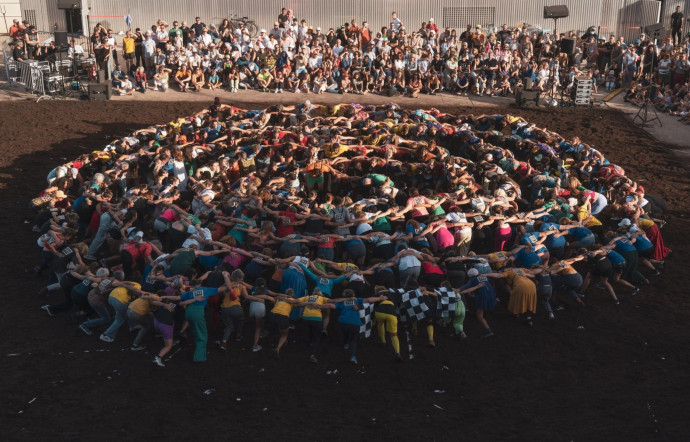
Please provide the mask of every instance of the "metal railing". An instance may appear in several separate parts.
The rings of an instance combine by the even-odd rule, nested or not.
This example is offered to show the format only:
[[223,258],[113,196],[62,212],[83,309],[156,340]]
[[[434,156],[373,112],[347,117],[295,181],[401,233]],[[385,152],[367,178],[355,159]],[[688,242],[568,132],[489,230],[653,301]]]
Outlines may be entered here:
[[38,95],[37,101],[50,96],[46,94],[45,86],[44,71],[50,70],[46,62],[30,61],[20,61],[14,60],[9,44],[5,41],[2,45],[2,52],[6,77],[10,86],[20,85],[25,87],[28,90]]

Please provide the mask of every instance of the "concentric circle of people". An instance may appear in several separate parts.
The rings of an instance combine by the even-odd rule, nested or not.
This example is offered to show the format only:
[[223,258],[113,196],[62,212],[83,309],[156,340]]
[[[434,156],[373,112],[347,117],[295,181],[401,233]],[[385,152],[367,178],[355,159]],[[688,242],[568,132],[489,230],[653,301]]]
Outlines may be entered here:
[[[662,271],[667,253],[660,231],[665,202],[652,196],[595,148],[577,138],[567,139],[513,115],[452,115],[433,109],[404,110],[392,103],[380,106],[301,104],[248,111],[216,101],[207,110],[160,125],[137,130],[105,147],[55,168],[48,176],[49,188],[33,202],[42,260],[36,272],[48,271],[50,296],[65,299],[42,307],[50,316],[73,312],[81,331],[108,343],[125,340],[122,327],[135,332],[131,350],[142,350],[155,327],[165,342],[153,361],[161,367],[178,339],[194,336],[194,362],[206,361],[209,328],[223,351],[246,341],[255,352],[270,344],[280,357],[291,329],[308,329],[309,360],[316,363],[323,334],[343,335],[348,360],[357,363],[357,340],[373,332],[380,343],[391,344],[395,358],[414,357],[413,343],[436,346],[435,332],[444,332],[459,340],[494,335],[488,317],[502,299],[509,313],[531,327],[557,316],[559,309],[583,309],[586,303],[623,303]],[[475,311],[476,320],[465,333],[465,312]],[[254,327],[245,340],[245,316]],[[401,352],[398,325],[408,344]]]

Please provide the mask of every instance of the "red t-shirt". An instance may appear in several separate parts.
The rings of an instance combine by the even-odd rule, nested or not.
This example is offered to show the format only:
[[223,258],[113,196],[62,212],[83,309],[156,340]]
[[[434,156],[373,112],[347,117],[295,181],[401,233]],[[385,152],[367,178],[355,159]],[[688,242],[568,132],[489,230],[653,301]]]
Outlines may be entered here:
[[293,222],[297,220],[296,213],[289,211],[279,211],[279,218],[276,224],[276,235],[280,237],[284,237],[294,233],[294,226],[286,225]]

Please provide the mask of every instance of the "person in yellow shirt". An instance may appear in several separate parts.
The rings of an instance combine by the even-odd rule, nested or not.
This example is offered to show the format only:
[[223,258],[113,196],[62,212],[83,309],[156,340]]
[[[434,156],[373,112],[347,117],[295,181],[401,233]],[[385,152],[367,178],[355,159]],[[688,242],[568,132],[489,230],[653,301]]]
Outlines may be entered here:
[[135,64],[135,39],[130,30],[127,30],[125,36],[123,39],[122,47],[123,57],[125,61],[126,70],[127,74],[133,76],[132,69]]
[[276,357],[279,357],[281,348],[286,344],[290,328],[290,321],[289,317],[293,307],[298,307],[304,305],[294,298],[295,294],[292,289],[287,289],[285,294],[270,292],[274,296],[275,302],[274,306],[270,312],[269,321],[278,331],[280,335],[277,346],[274,350]]
[[320,344],[320,338],[323,328],[323,317],[320,306],[328,303],[330,299],[321,295],[321,291],[319,289],[315,289],[312,295],[302,297],[297,299],[298,302],[306,304],[302,316],[308,327],[310,344],[309,346],[310,356],[310,361],[313,363],[317,363],[316,353]]
[[[121,286],[111,290],[109,297],[108,302],[115,312],[115,318],[107,330],[100,335],[100,340],[104,342],[113,342],[118,331],[127,321],[128,315],[128,307],[130,303],[139,293],[127,286]],[[134,287],[138,290],[142,289],[139,283],[130,282],[129,285]]]

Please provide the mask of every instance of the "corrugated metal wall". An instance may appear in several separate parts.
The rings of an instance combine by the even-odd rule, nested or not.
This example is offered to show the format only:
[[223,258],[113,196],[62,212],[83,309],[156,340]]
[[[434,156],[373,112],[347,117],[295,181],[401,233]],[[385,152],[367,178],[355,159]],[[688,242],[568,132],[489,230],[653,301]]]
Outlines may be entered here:
[[[580,34],[590,26],[602,26],[602,35],[613,33],[624,36],[628,42],[638,34],[638,29],[628,29],[655,23],[661,2],[654,0],[487,0],[479,3],[474,0],[436,0],[414,1],[388,0],[355,0],[335,2],[324,0],[205,0],[172,2],[168,0],[78,0],[90,7],[91,25],[100,22],[116,31],[125,30],[126,26],[123,17],[97,17],[131,15],[133,27],[148,28],[160,18],[170,23],[174,20],[186,20],[190,25],[197,14],[208,24],[218,23],[233,13],[251,18],[261,27],[269,28],[276,19],[282,6],[292,9],[297,17],[315,26],[336,27],[354,18],[360,23],[366,19],[373,31],[389,24],[392,11],[397,11],[400,18],[408,29],[417,29],[422,23],[433,16],[439,26],[443,26],[444,8],[494,8],[491,14],[482,15],[493,17],[494,25],[499,26],[504,23],[513,26],[524,23],[549,29],[553,28],[553,20],[543,18],[543,9],[545,5],[565,4],[569,7],[570,17],[558,20],[559,31],[566,32],[572,30]],[[22,10],[35,10],[39,29],[49,31],[57,24],[59,31],[66,28],[65,13],[56,8],[57,0],[21,0]],[[667,22],[676,4],[683,4],[686,16],[690,13],[690,0],[666,3],[663,19]],[[491,23],[472,23],[486,26]]]
[[657,23],[658,18],[661,6],[660,2],[649,0],[625,0],[624,4],[620,11],[621,20],[620,21],[618,34],[624,37],[626,42],[634,42],[638,37],[644,27]]
[[688,24],[688,20],[690,16],[690,0],[678,0],[674,1],[670,0],[666,0],[663,7],[662,12],[662,16],[661,21],[665,26],[668,32],[668,35],[670,35],[670,20],[671,14],[675,12],[676,6],[681,6],[681,11],[685,17],[684,30],[683,35],[687,35],[690,30],[690,24]]

